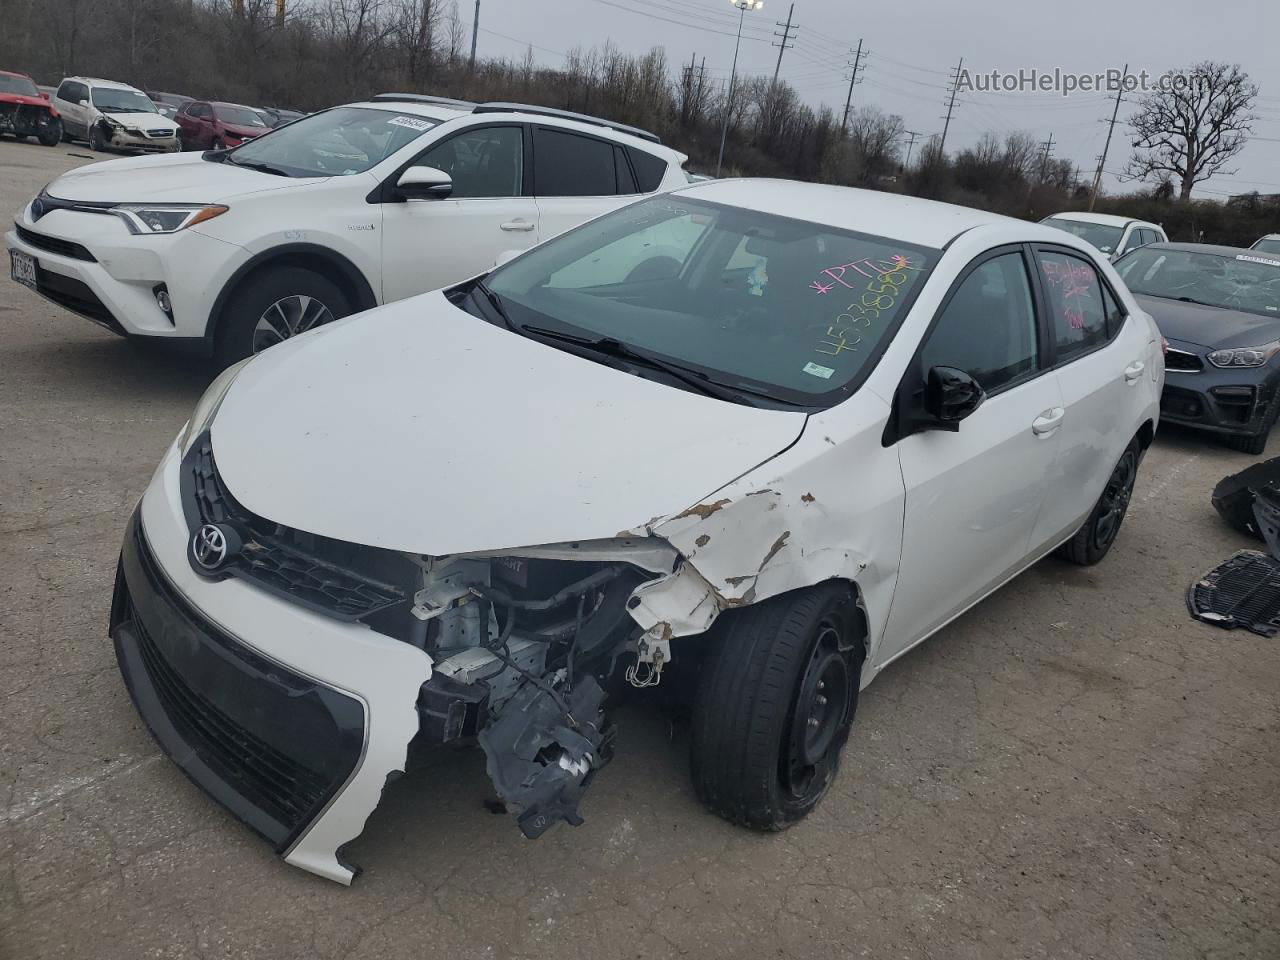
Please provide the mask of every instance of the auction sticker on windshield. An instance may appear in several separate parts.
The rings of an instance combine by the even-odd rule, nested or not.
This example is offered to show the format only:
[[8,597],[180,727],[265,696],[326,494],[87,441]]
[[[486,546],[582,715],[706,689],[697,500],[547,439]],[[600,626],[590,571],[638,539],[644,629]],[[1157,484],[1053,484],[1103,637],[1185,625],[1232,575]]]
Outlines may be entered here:
[[1263,264],[1269,266],[1280,267],[1280,261],[1249,255],[1237,255],[1235,259],[1240,261],[1244,261]]

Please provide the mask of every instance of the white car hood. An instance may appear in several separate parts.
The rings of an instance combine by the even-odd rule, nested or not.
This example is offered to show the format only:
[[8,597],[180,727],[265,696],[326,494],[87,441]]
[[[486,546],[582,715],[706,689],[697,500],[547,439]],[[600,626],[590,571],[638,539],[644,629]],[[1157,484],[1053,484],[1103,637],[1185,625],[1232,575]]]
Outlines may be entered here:
[[361,314],[273,348],[244,368],[226,395],[212,426],[213,453],[226,487],[241,504],[262,517],[301,530],[347,541],[436,556],[607,537],[681,511],[786,448],[803,430],[805,414],[740,406],[640,378],[511,333],[464,313],[435,292]]
[[203,160],[200,152],[187,152],[114,159],[77,168],[62,175],[48,185],[47,192],[52,196],[65,200],[98,202],[156,202],[211,203],[265,190],[285,188],[319,182],[327,178],[288,178],[227,164]]
[[175,121],[158,113],[142,111],[144,112],[104,112],[103,115],[127,127],[145,130],[154,130],[161,129],[176,130],[178,126]]

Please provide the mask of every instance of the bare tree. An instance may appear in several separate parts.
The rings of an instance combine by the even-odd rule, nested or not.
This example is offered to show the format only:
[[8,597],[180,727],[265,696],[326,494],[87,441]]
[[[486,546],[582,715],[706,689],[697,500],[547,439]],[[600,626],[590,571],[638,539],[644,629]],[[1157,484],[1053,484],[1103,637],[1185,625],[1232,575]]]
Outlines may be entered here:
[[424,83],[429,80],[439,44],[439,35],[445,16],[442,0],[399,0],[397,33],[398,41],[404,52],[404,64],[407,75],[412,84]]
[[1259,89],[1239,66],[1207,61],[1197,64],[1168,87],[1144,97],[1130,124],[1134,134],[1135,151],[1126,167],[1126,175],[1157,182],[1168,176],[1180,182],[1179,199],[1188,200],[1195,185],[1222,171],[1223,166],[1244,147],[1256,116],[1251,112]]

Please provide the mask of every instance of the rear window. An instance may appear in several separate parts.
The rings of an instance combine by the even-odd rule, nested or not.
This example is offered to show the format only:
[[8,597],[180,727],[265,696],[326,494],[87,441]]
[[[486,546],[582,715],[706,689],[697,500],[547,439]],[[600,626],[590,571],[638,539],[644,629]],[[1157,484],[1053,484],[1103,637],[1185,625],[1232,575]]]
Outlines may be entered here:
[[637,181],[640,191],[647,193],[657,190],[665,174],[667,163],[663,160],[638,148],[630,147],[628,149],[636,174]]

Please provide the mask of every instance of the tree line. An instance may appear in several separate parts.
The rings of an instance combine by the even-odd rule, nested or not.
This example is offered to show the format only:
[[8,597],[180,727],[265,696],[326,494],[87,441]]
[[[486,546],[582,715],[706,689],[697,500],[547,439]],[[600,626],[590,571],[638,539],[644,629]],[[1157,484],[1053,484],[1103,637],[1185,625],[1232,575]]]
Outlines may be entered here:
[[[257,105],[312,110],[386,91],[421,92],[466,99],[527,102],[603,116],[653,131],[690,157],[689,170],[714,173],[722,122],[729,116],[724,175],[775,176],[900,192],[1032,219],[1088,205],[1090,179],[1067,161],[1049,158],[1030,134],[986,135],[970,147],[944,155],[936,138],[925,142],[906,163],[903,119],[867,104],[842,117],[828,107],[809,107],[789,84],[762,77],[740,77],[734,96],[696,69],[670,63],[661,47],[636,56],[609,44],[571,50],[560,68],[538,65],[531,48],[521,60],[483,58],[470,62],[470,29],[454,0],[312,0],[279,8],[275,0],[26,0],[0,0],[0,67],[28,71],[41,83],[55,83],[65,75],[101,76],[156,90]],[[1147,100],[1134,120],[1134,134],[1147,144],[1128,161],[1133,176],[1153,181],[1142,193],[1099,197],[1097,209],[1162,222],[1172,238],[1248,245],[1262,233],[1280,230],[1280,201],[1259,197],[1228,203],[1187,200],[1191,185],[1218,171],[1246,142],[1255,88],[1238,69],[1209,64],[1214,70],[1216,114],[1184,91],[1179,99]],[[1219,129],[1202,134],[1215,153],[1189,135],[1180,161],[1176,144],[1177,124],[1199,116],[1217,116]]]

